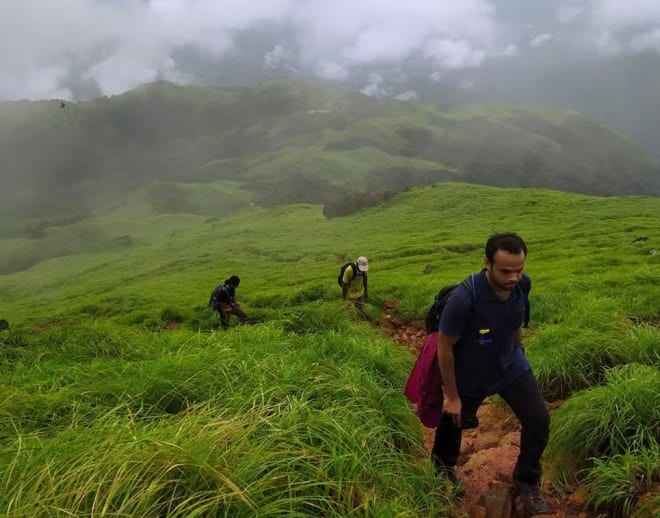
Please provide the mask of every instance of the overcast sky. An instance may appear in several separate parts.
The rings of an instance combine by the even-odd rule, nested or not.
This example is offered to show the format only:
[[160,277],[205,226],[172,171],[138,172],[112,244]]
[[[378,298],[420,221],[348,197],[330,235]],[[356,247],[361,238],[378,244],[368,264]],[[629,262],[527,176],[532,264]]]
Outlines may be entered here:
[[381,70],[393,70],[397,65],[412,61],[419,64],[430,79],[439,79],[457,71],[533,59],[537,53],[565,60],[576,56],[633,54],[647,51],[660,52],[660,0],[375,0],[0,0],[0,99],[75,98],[83,93],[116,94],[160,78],[182,83],[207,82],[241,73],[264,74],[283,73],[342,81],[350,80],[359,71],[370,70],[362,90],[377,93]]

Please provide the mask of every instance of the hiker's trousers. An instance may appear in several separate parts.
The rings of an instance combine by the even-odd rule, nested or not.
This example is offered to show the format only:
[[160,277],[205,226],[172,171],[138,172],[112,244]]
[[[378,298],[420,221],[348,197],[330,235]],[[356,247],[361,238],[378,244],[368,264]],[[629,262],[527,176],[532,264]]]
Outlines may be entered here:
[[229,325],[230,316],[233,314],[239,318],[243,322],[247,320],[248,316],[242,310],[238,304],[234,304],[228,305],[221,304],[218,311],[222,328],[227,329]]
[[[542,473],[540,460],[548,440],[550,417],[541,393],[533,373],[529,370],[522,375],[507,388],[498,393],[506,401],[521,423],[520,453],[513,474],[513,479],[529,484],[537,484],[540,480]],[[436,430],[433,449],[431,455],[437,471],[456,465],[460,451],[462,430],[455,425],[452,418],[444,413]],[[484,398],[460,398],[464,411],[476,413]]]

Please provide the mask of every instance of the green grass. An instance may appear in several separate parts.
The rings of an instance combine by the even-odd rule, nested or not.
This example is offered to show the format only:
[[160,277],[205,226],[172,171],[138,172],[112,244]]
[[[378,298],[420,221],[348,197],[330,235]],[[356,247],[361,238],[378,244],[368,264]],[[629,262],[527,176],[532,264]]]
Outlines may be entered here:
[[[591,504],[598,510],[608,510],[612,514],[619,516],[653,516],[660,512],[660,495],[657,491],[660,480],[660,446],[656,443],[651,448],[622,454],[617,454],[606,460],[595,460],[592,468],[588,470],[586,480],[591,489]],[[634,508],[641,498],[647,500],[642,507]]]
[[551,475],[559,487],[574,483],[580,476],[581,471],[589,468],[594,461],[607,459],[633,452],[639,455],[647,449],[657,452],[660,441],[660,370],[656,367],[628,364],[608,371],[605,377],[605,384],[579,392],[561,406],[553,417],[550,443],[547,451],[552,467]]
[[[399,319],[419,322],[441,286],[459,281],[482,266],[484,241],[491,232],[515,230],[527,240],[530,252],[526,268],[532,279],[532,321],[525,339],[527,353],[546,397],[568,399],[554,415],[545,473],[559,486],[581,482],[591,488],[592,505],[637,511],[653,506],[653,486],[634,483],[631,473],[646,470],[657,444],[660,295],[660,255],[648,251],[660,248],[660,200],[648,197],[597,198],[542,190],[503,189],[456,184],[440,184],[403,193],[380,205],[345,218],[324,219],[320,206],[303,204],[266,209],[254,205],[235,215],[158,213],[141,192],[92,220],[61,226],[22,249],[14,239],[0,241],[0,265],[12,260],[33,264],[22,271],[0,275],[1,314],[13,327],[0,333],[0,509],[12,516],[118,515],[243,516],[411,516],[449,514],[450,489],[435,476],[423,447],[419,425],[401,393],[414,359],[372,325],[359,320],[350,304],[342,303],[336,277],[341,264],[362,254],[370,257],[370,299],[365,312],[378,325],[381,301],[396,299]],[[217,333],[217,318],[206,305],[212,288],[233,273],[242,277],[237,299],[256,323]],[[97,240],[83,241],[66,255],[45,259],[34,250],[81,236],[93,226],[107,242],[128,234],[133,240],[116,249],[99,249]],[[203,208],[207,192],[186,186],[188,205]]]
[[[11,515],[53,516],[64,510],[74,514],[125,515],[151,515],[308,516],[316,514],[378,516],[387,508],[410,513],[437,513],[448,508],[448,498],[426,464],[410,461],[421,456],[419,428],[403,401],[400,388],[412,360],[406,352],[346,321],[343,332],[329,331],[303,339],[272,326],[257,326],[226,334],[192,335],[181,332],[135,344],[141,351],[128,354],[116,351],[110,360],[94,345],[112,343],[114,338],[99,330],[69,328],[73,341],[64,345],[57,335],[34,347],[34,362],[20,362],[3,377],[3,429],[12,431],[3,438],[3,488],[0,506]],[[83,353],[73,357],[65,345],[74,349],[77,342],[99,351],[94,360]]]

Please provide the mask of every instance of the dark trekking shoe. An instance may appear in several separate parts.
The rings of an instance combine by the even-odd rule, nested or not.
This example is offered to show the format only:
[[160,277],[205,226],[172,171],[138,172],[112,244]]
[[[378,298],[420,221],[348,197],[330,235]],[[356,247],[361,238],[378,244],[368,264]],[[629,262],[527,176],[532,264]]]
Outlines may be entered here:
[[526,513],[531,516],[550,513],[550,508],[542,494],[540,484],[529,484],[515,480],[513,482],[514,491],[519,494],[523,502]]
[[456,473],[454,468],[448,467],[443,467],[436,470],[436,475],[444,477],[448,479],[451,483],[454,494],[459,497],[464,496],[466,492],[466,488],[464,482],[457,477]]

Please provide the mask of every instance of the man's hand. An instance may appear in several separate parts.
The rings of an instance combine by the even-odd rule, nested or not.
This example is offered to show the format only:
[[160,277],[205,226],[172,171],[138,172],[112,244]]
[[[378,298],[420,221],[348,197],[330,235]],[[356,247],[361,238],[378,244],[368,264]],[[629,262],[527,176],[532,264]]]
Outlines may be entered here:
[[461,412],[462,404],[460,398],[454,399],[449,398],[445,395],[443,403],[443,413],[450,415],[455,425],[460,428],[461,424]]

